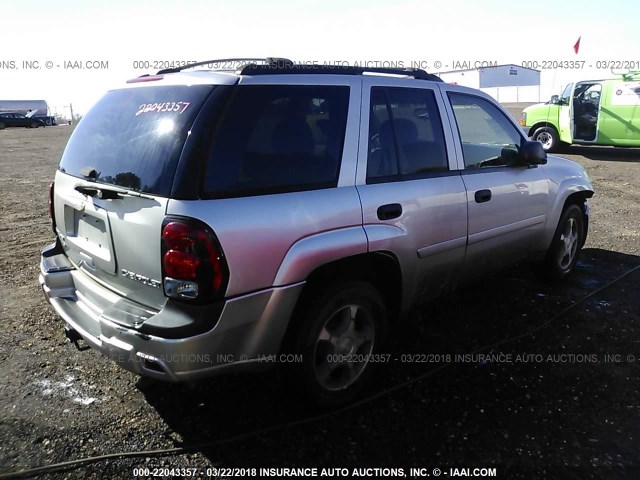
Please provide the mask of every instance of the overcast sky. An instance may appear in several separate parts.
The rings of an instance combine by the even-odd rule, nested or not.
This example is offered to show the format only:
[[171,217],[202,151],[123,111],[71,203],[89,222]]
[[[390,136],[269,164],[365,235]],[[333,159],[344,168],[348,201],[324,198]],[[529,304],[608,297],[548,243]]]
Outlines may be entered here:
[[[523,61],[564,60],[585,60],[587,64],[602,60],[640,60],[640,30],[636,27],[640,12],[640,2],[612,0],[597,4],[574,0],[521,2],[500,0],[452,0],[433,2],[423,0],[375,1],[301,0],[242,1],[114,0],[108,2],[25,0],[18,2],[3,2],[0,20],[3,41],[0,47],[0,99],[46,99],[52,108],[73,103],[76,110],[82,113],[107,90],[131,78],[154,69],[134,69],[134,61],[204,60],[213,58],[278,56],[307,61],[404,61],[442,62],[486,60],[521,65]],[[611,77],[611,71],[591,69],[542,73],[544,87],[557,89],[572,80]],[[88,60],[108,61],[108,69],[87,70],[84,66]],[[65,62],[83,62],[83,69],[64,68]],[[24,61],[37,61],[40,69],[24,69]],[[574,54],[573,45],[582,36],[579,54]]]

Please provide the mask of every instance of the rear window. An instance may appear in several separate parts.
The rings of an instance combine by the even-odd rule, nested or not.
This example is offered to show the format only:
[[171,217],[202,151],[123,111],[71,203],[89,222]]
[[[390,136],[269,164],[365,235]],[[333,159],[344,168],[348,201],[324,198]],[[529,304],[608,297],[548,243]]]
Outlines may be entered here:
[[349,97],[349,86],[328,86],[254,85],[238,87],[223,115],[216,131],[213,149],[206,167],[203,189],[206,197],[231,197],[335,187],[337,183],[345,134]]
[[169,197],[178,159],[192,124],[202,104],[214,87],[207,85],[189,86],[158,86],[126,89],[110,91],[84,116],[72,135],[62,157],[59,168],[63,172],[74,176],[161,196]]

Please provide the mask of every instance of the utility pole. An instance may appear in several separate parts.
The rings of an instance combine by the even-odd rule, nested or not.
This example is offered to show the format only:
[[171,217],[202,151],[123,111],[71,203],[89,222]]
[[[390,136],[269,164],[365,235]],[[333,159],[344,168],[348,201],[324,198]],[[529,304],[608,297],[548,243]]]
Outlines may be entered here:
[[75,123],[74,118],[72,104],[69,105],[70,109],[71,123],[72,126]]

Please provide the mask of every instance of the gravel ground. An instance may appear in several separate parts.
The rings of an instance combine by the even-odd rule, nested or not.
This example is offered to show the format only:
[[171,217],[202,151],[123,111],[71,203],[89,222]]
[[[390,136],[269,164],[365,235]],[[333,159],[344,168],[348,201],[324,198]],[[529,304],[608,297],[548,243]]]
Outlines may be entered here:
[[[441,468],[462,467],[497,467],[498,478],[524,478],[536,468],[541,478],[640,478],[640,364],[640,322],[639,269],[560,316],[563,309],[640,264],[640,151],[636,149],[572,148],[565,156],[585,165],[597,192],[591,203],[590,235],[575,275],[557,287],[540,284],[525,266],[513,268],[419,308],[395,334],[387,350],[398,360],[405,353],[433,354],[411,364],[397,360],[381,366],[368,394],[393,390],[347,410],[328,414],[304,406],[287,393],[285,376],[275,371],[260,375],[236,375],[188,385],[164,384],[141,379],[123,370],[93,350],[78,352],[65,341],[61,322],[51,311],[37,285],[39,249],[53,240],[47,213],[47,188],[72,127],[64,126],[33,130],[11,128],[0,132],[0,245],[0,320],[5,327],[0,330],[0,473],[104,454],[208,443],[185,454],[110,460],[56,472],[58,478],[133,478],[133,467],[196,467],[204,478],[209,467],[273,466],[278,467],[401,467],[409,477],[409,467]],[[480,350],[494,358],[455,356]]]

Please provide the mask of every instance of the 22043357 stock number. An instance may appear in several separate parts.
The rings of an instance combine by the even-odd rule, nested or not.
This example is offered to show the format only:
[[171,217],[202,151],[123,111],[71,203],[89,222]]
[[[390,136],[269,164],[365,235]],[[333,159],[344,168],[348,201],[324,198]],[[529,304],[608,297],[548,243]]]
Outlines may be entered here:
[[391,354],[350,354],[346,355],[338,354],[330,354],[327,356],[327,360],[332,363],[363,363],[367,362],[376,363],[389,363],[392,359]]
[[229,478],[234,477],[241,478],[254,477],[258,475],[258,468],[233,468],[213,467],[201,468],[179,467],[135,467],[132,472],[133,477],[140,477],[144,478],[153,477],[180,477],[191,478],[195,477],[200,478]]
[[184,61],[186,60],[134,60],[132,63],[132,67],[135,69],[153,69],[158,70],[162,69],[183,67],[187,65],[193,64],[197,62],[196,60]]
[[140,477],[144,478],[153,477],[197,477],[202,476],[203,470],[198,468],[180,467],[182,468],[166,467],[155,467],[151,468],[147,467],[137,467],[132,470],[133,477]]
[[136,117],[142,114],[152,113],[173,112],[177,112],[181,115],[189,106],[191,102],[184,102],[181,101],[177,102],[168,102],[148,104],[141,104],[135,114]]
[[525,68],[540,70],[551,69],[584,69],[586,65],[586,61],[576,60],[531,60],[521,62],[521,66]]
[[611,69],[632,70],[640,68],[640,59],[635,60],[598,60],[594,62],[589,62],[582,60],[530,60],[521,62],[521,67],[539,70],[558,69],[578,69],[591,68],[611,70]]

